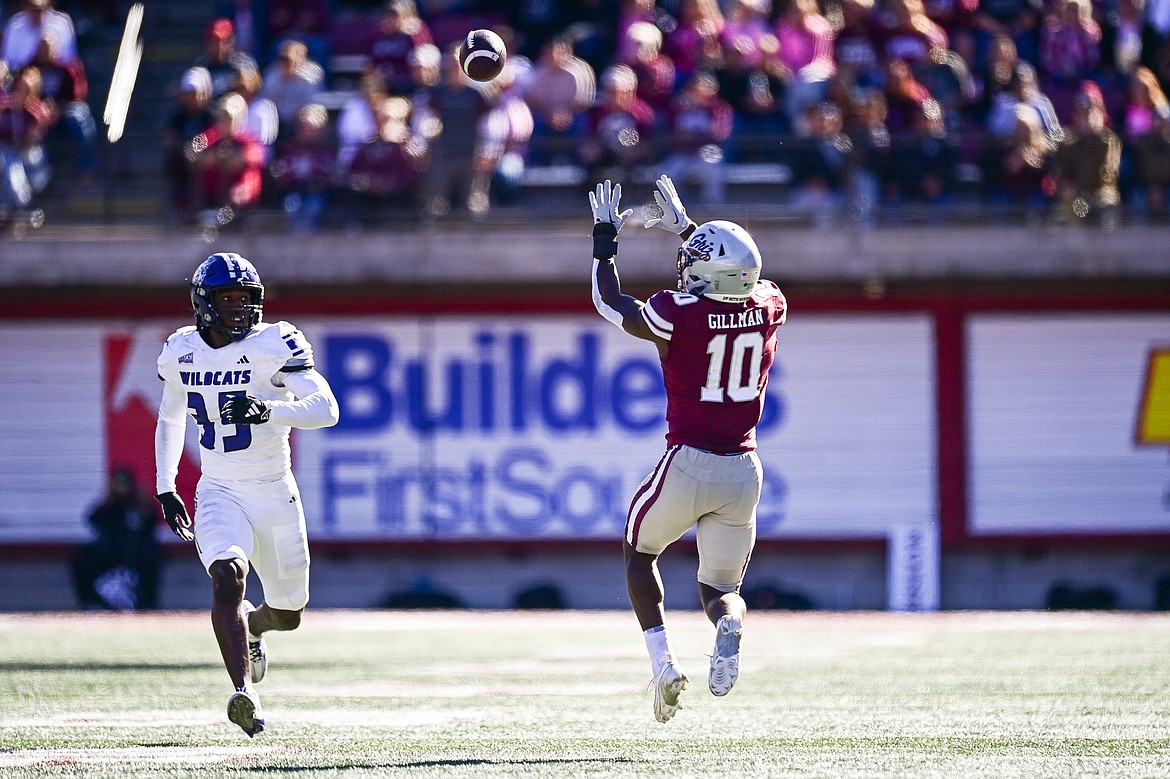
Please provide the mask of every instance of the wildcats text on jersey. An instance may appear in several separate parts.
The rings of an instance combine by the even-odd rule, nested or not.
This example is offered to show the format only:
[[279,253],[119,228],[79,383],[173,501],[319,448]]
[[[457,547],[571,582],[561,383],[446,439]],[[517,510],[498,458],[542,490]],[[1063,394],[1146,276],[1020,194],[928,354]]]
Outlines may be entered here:
[[761,308],[754,308],[749,310],[732,313],[714,313],[708,314],[708,327],[713,330],[736,329],[764,325],[764,316],[765,310]]
[[179,375],[182,383],[187,386],[216,386],[246,384],[251,381],[251,369],[243,370],[209,371],[180,371]]

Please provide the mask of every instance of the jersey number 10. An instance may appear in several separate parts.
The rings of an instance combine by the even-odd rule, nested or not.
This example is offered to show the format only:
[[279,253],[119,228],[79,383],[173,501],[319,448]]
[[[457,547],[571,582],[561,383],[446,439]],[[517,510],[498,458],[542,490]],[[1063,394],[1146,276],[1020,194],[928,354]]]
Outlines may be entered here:
[[[728,334],[720,334],[712,337],[708,343],[706,351],[710,358],[707,371],[707,381],[701,392],[700,400],[706,402],[724,402],[725,398],[732,402],[744,402],[754,400],[759,394],[764,342],[763,334],[759,332],[742,332],[733,337],[729,351],[727,347]],[[728,376],[726,389],[721,382],[724,374]],[[746,359],[747,363],[746,378],[744,367]]]

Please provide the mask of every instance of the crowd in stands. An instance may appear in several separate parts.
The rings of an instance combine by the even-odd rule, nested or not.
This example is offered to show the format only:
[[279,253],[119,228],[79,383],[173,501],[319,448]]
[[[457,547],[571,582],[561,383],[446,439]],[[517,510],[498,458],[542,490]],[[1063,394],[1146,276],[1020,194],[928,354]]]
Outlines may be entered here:
[[95,151],[96,128],[88,103],[88,84],[85,67],[79,54],[75,30],[70,14],[53,9],[50,0],[24,0],[21,9],[7,19],[0,35],[0,224],[29,209],[34,197],[48,186],[53,173],[53,163],[46,152],[45,141],[54,135],[66,136],[73,153],[72,166],[76,175],[83,178],[94,177],[99,164]]
[[[221,3],[204,31],[205,52],[174,80],[173,108],[163,141],[174,212],[185,222],[224,227],[266,204],[284,209],[290,230],[314,230],[332,213],[360,222],[398,207],[432,220],[454,210],[478,217],[520,195],[532,170],[576,169],[584,182],[647,168],[670,173],[686,198],[713,205],[726,199],[728,175],[735,167],[763,163],[784,171],[782,197],[797,211],[829,224],[844,213],[866,224],[903,206],[921,206],[940,221],[962,202],[1008,205],[1017,212],[1113,222],[1120,204],[1132,218],[1165,217],[1170,183],[1170,0],[509,0],[388,0],[238,0]],[[68,16],[52,9],[49,0],[27,0],[5,25],[0,58],[0,151],[6,172],[0,210],[25,202],[50,163],[34,152],[56,127],[74,141],[77,169],[93,171],[93,120],[85,109],[85,77]],[[509,46],[508,66],[493,82],[475,85],[462,76],[453,54],[463,35],[475,26],[495,28]]]

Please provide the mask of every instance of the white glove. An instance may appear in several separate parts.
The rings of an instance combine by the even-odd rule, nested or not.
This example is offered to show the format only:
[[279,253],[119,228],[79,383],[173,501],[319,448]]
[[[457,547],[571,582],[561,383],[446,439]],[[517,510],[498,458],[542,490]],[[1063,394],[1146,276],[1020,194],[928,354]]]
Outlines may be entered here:
[[667,175],[663,174],[656,182],[657,190],[653,195],[662,213],[662,217],[645,221],[644,228],[657,227],[680,235],[690,223],[689,218],[673,183]]
[[604,223],[612,223],[619,232],[628,217],[633,213],[633,209],[619,211],[619,204],[621,193],[621,184],[612,185],[608,179],[601,183],[597,184],[595,192],[589,192],[589,200],[593,212],[595,224]]

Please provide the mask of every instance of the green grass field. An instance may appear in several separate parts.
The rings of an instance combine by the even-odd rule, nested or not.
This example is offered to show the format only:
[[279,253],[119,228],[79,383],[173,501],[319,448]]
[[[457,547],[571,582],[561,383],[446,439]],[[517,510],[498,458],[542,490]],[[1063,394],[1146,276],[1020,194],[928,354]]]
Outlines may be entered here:
[[1170,618],[1160,615],[1009,613],[903,614],[753,613],[746,628],[741,681],[728,697],[716,699],[705,689],[712,630],[697,611],[670,614],[674,645],[691,680],[682,711],[667,725],[653,720],[648,661],[633,615],[621,612],[309,612],[300,631],[271,635],[269,676],[260,684],[269,730],[250,740],[224,717],[229,686],[205,614],[111,615],[0,615],[0,777],[238,776],[265,773],[292,776],[763,777],[1170,777]]

